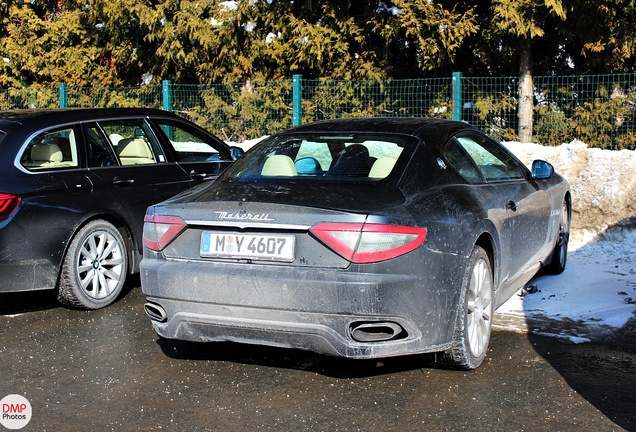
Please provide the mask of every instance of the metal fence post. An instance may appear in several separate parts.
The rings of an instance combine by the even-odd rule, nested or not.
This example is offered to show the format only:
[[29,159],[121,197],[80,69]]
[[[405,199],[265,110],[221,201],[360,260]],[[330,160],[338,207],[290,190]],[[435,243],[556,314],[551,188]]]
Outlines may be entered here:
[[172,85],[170,80],[162,80],[162,87],[163,109],[171,112],[173,111],[173,98]]
[[60,108],[68,108],[68,88],[67,84],[63,83],[61,83],[59,87],[59,94]]
[[293,110],[292,125],[297,126],[301,124],[302,120],[302,75],[298,74],[293,74],[293,81],[292,98]]
[[452,76],[453,88],[453,114],[452,119],[456,121],[462,121],[462,109],[463,105],[462,96],[462,72],[453,72]]

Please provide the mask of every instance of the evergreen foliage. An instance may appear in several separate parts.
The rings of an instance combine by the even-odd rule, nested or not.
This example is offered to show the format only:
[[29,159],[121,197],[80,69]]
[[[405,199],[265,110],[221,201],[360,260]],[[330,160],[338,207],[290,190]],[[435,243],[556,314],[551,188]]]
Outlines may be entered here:
[[290,2],[278,0],[143,0],[132,2],[120,0],[4,0],[0,5],[0,88],[37,85],[122,86],[169,79],[176,83],[205,84],[287,79],[297,73],[309,78],[382,80],[396,78],[444,77],[456,70],[474,76],[517,75],[523,39],[531,42],[528,46],[534,65],[533,74],[628,72],[634,69],[636,4],[626,0],[471,0],[459,3],[446,0],[311,0]]
[[[405,94],[425,91],[434,100],[406,110],[397,100],[382,95],[387,86],[417,78],[448,78],[453,70],[468,76],[538,76],[594,73],[634,72],[636,55],[636,4],[630,0],[468,0],[460,3],[447,0],[235,0],[1,0],[0,5],[0,89],[0,107],[58,106],[57,86],[62,82],[73,88],[74,106],[158,106],[161,80],[167,79],[178,85],[202,85],[195,102],[175,98],[175,110],[212,128],[228,139],[241,140],[291,125],[290,78],[295,73],[315,84],[303,100],[303,121],[347,115],[421,115],[451,118],[452,100],[447,87],[420,89],[421,81],[405,84]],[[510,87],[498,94],[478,93],[472,100],[473,107],[464,113],[501,139],[518,139],[517,116],[525,105],[534,140],[554,145],[573,135],[605,147],[610,142],[626,147],[633,146],[633,133],[622,126],[633,120],[634,88],[598,87],[594,100],[579,104],[563,101],[581,88],[544,88],[535,84],[522,90]]]

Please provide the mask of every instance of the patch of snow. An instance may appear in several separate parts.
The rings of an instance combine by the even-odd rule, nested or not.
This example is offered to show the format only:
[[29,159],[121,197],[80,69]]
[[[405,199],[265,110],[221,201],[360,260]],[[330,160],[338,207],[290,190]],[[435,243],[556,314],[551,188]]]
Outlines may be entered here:
[[241,148],[245,151],[249,150],[251,148],[258,143],[264,139],[268,137],[269,136],[264,136],[258,138],[247,140],[244,141],[239,143],[231,141],[225,141],[227,145]]
[[[504,143],[518,158],[528,165],[535,159],[543,159],[553,164],[557,172],[564,176],[570,183],[573,197],[573,209],[578,220],[570,239],[568,262],[565,271],[560,275],[539,275],[529,283],[537,292],[522,295],[522,291],[516,294],[497,310],[498,314],[521,317],[530,323],[531,331],[567,339],[574,343],[584,342],[614,329],[620,329],[636,316],[636,228],[633,223],[636,212],[636,152],[627,150],[615,151],[588,148],[586,144],[576,141],[556,147],[547,147],[536,144]],[[552,331],[544,331],[545,326]]]

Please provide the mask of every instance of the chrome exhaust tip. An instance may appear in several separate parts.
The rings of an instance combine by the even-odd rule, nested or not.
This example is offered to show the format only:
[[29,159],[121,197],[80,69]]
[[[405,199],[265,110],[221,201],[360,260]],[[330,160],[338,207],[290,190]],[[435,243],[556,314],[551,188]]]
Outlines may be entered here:
[[366,322],[364,323],[355,323],[351,325],[350,332],[351,336],[355,341],[362,342],[381,342],[396,339],[401,337],[405,331],[399,324],[391,322]]
[[144,304],[144,309],[146,313],[152,320],[157,321],[162,323],[167,321],[167,314],[165,310],[159,304],[148,302]]

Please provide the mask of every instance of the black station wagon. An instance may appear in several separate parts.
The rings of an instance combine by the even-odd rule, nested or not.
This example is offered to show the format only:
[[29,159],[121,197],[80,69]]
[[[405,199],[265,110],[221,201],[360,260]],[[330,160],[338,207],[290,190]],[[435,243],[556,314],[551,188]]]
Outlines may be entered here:
[[70,308],[95,309],[109,305],[119,297],[127,275],[138,272],[142,249],[142,229],[146,208],[204,181],[214,179],[243,152],[238,148],[232,148],[197,125],[167,111],[148,109],[97,109],[24,110],[0,112],[0,292],[11,292],[56,289],[58,301]]

